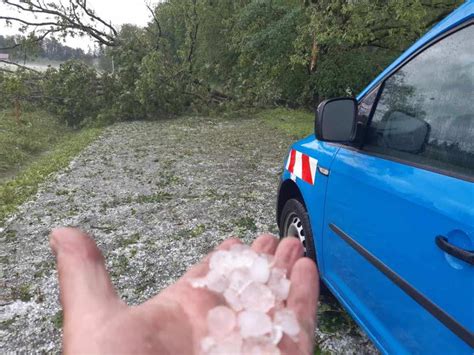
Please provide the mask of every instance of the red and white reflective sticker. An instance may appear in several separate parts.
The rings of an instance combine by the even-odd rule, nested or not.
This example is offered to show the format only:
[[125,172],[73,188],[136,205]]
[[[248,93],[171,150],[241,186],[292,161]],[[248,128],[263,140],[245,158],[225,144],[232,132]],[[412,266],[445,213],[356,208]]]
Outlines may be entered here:
[[318,161],[315,159],[307,155],[293,149],[292,149],[289,154],[287,161],[286,168],[292,175],[301,179],[308,183],[314,185],[316,175],[317,165]]

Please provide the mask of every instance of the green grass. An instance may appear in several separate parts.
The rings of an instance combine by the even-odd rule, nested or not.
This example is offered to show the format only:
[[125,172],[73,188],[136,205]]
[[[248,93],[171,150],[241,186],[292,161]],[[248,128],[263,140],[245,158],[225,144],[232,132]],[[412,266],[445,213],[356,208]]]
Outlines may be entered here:
[[249,217],[243,217],[233,221],[233,223],[238,229],[240,233],[243,233],[247,231],[255,232],[257,231],[257,227],[253,218]]
[[274,128],[287,134],[295,139],[300,139],[310,134],[314,133],[314,115],[312,112],[303,110],[294,110],[283,108],[276,108],[274,109],[267,109],[256,114],[257,117],[262,119],[265,123]]
[[331,352],[320,349],[319,346],[316,346],[313,351],[313,354],[316,355],[331,355]]
[[126,247],[135,244],[139,241],[140,237],[140,235],[139,233],[135,233],[129,236],[126,236],[119,240],[119,243],[120,247]]
[[61,329],[63,325],[63,311],[61,310],[57,312],[56,312],[54,316],[53,316],[51,320],[56,329]]
[[0,110],[0,181],[11,176],[36,157],[73,133],[73,131],[48,114],[42,111],[28,112],[23,113],[21,117],[21,122],[17,122],[10,111],[6,110]]
[[8,330],[8,329],[11,325],[15,323],[15,321],[20,317],[18,316],[14,316],[13,318],[5,320],[0,322],[0,330]]
[[349,314],[334,299],[330,301],[322,297],[320,305],[318,312],[319,322],[319,329],[325,333],[332,334],[342,330],[355,329],[357,326]]
[[33,296],[31,292],[30,285],[26,284],[24,284],[17,287],[15,287],[11,289],[11,293],[12,299],[16,300],[18,299],[24,302],[27,302],[31,300]]
[[190,231],[190,237],[197,237],[203,234],[206,230],[206,226],[203,224],[199,224]]
[[[57,171],[67,166],[72,159],[83,149],[99,136],[102,129],[98,128],[89,128],[74,132],[70,131],[61,135],[61,132],[54,131],[54,125],[49,128],[53,130],[50,134],[56,134],[61,137],[57,139],[50,150],[36,157],[36,159],[31,158],[29,164],[25,167],[14,177],[0,184],[0,226],[2,225],[7,216],[15,212],[18,206],[37,192],[39,184],[48,179],[52,173]],[[49,135],[42,130],[45,136]]]

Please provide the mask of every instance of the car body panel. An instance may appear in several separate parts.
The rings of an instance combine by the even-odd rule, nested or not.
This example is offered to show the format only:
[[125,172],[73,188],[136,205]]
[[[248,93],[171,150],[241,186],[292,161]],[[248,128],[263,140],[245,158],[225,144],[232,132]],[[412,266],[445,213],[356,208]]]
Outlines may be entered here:
[[371,319],[366,322],[372,333],[379,332],[378,338],[385,340],[383,347],[390,353],[448,353],[454,349],[460,354],[472,352],[469,346],[363,257],[328,227],[330,223],[337,225],[400,277],[470,331],[474,331],[474,312],[465,308],[474,301],[474,287],[472,266],[453,258],[440,250],[434,242],[437,235],[447,235],[452,241],[456,236],[466,249],[474,249],[474,205],[474,188],[472,183],[425,170],[363,154],[353,150],[340,148],[332,166],[326,195],[323,251],[325,279],[337,289],[342,298],[350,300],[355,311]]

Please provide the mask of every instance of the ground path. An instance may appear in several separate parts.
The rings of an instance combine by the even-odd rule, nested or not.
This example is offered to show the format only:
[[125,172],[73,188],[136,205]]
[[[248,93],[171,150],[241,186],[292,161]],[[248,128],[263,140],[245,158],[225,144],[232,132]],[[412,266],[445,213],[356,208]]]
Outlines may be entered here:
[[[291,141],[289,137],[267,126],[258,119],[217,119],[188,117],[170,121],[120,123],[106,129],[100,138],[86,149],[64,170],[44,184],[35,198],[21,206],[19,213],[9,221],[0,233],[1,286],[0,291],[0,349],[4,352],[23,350],[30,351],[60,351],[61,317],[54,260],[48,248],[48,233],[52,227],[63,225],[80,226],[93,234],[104,254],[115,285],[120,295],[130,304],[140,303],[176,280],[182,273],[227,236],[236,234],[249,243],[259,231],[277,232],[274,214],[276,191],[283,158]],[[370,353],[374,349],[355,327],[317,334],[321,348],[328,351],[352,353]],[[325,309],[327,314],[338,311]]]

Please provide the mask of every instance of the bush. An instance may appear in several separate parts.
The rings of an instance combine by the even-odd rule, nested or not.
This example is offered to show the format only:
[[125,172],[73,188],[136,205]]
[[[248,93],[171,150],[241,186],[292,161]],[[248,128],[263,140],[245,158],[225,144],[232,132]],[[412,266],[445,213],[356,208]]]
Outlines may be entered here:
[[[180,67],[166,62],[161,53],[154,51],[144,57],[140,66],[140,76],[136,83],[136,88],[135,93],[139,101],[149,116],[158,114],[165,115],[181,113],[189,104],[187,94],[186,84],[191,81],[187,78],[185,72],[180,72]],[[190,89],[188,95],[191,95],[192,89]]]
[[18,114],[22,111],[29,111],[37,106],[38,97],[40,96],[40,90],[39,86],[41,85],[41,75],[30,71],[20,69],[15,72],[0,72],[0,109],[18,110]]
[[100,109],[101,99],[98,94],[99,84],[99,79],[96,71],[85,64],[77,61],[68,61],[61,65],[59,70],[54,69],[50,69],[46,72],[44,82],[44,102],[47,109],[72,127],[81,127],[88,119],[89,121],[97,115]]

